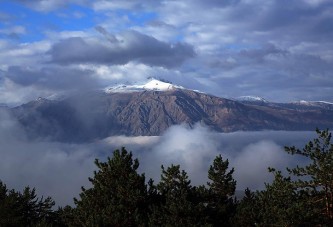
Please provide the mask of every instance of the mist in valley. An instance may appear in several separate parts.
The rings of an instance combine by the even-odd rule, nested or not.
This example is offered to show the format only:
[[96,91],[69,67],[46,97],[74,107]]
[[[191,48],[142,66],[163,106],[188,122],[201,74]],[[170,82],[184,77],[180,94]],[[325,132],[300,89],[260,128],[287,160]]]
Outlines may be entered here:
[[152,177],[158,183],[161,172],[161,165],[168,166],[172,164],[179,164],[188,173],[189,177],[194,185],[206,184],[207,180],[207,170],[216,156],[221,154],[224,159],[229,159],[229,168],[235,168],[234,177],[237,181],[237,190],[243,190],[248,187],[254,190],[264,188],[264,182],[271,182],[273,175],[267,172],[268,166],[283,170],[288,166],[290,166],[304,162],[284,152],[283,146],[296,146],[302,148],[307,142],[315,137],[315,132],[297,132],[275,131],[219,133],[210,130],[204,126],[197,124],[191,128],[185,125],[172,126],[161,136],[150,137],[146,136],[136,137],[116,136],[88,143],[64,143],[49,141],[41,138],[33,141],[29,140],[21,125],[7,112],[1,109],[0,114],[1,119],[0,126],[0,179],[10,188],[21,190],[26,186],[36,187],[38,195],[51,196],[58,206],[73,205],[73,197],[77,197],[81,190],[81,186],[89,187],[88,177],[92,176],[95,169],[94,162],[95,158],[105,161],[107,156],[111,156],[114,149],[124,147],[128,150],[133,152],[134,157],[139,159],[140,165],[139,171],[145,173],[147,180]]

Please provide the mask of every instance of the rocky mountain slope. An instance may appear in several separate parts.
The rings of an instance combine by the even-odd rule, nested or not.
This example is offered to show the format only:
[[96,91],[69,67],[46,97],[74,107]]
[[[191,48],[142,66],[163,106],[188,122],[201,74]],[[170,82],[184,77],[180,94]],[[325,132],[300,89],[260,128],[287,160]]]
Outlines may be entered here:
[[78,94],[62,100],[48,100],[42,98],[11,109],[11,111],[32,138],[48,138],[52,140],[73,142],[88,141],[104,138],[113,135],[127,135],[131,136],[144,135],[160,135],[172,125],[185,124],[190,127],[197,123],[206,125],[212,129],[221,132],[229,132],[241,130],[313,130],[317,127],[325,128],[333,126],[333,105],[303,105],[299,103],[277,104],[266,102],[252,102],[248,99],[239,101],[221,98],[190,90],[164,82],[154,80],[146,86],[128,86],[122,85],[102,91],[96,91]]

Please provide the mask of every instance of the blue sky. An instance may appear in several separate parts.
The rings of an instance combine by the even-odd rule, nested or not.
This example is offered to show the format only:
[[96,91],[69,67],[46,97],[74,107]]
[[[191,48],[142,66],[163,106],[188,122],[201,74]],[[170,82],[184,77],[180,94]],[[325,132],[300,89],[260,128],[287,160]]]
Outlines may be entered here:
[[324,100],[333,102],[333,13],[333,2],[329,0],[201,0],[165,0],[161,1],[147,0],[110,1],[106,0],[33,0],[29,1],[21,0],[6,1],[2,0],[0,4],[0,103],[11,105],[27,102],[40,96],[48,97],[76,90],[101,88],[114,84],[143,82],[149,77],[161,78],[191,89],[196,89],[218,96],[233,98],[245,95],[256,95],[272,101],[283,102],[302,100]]

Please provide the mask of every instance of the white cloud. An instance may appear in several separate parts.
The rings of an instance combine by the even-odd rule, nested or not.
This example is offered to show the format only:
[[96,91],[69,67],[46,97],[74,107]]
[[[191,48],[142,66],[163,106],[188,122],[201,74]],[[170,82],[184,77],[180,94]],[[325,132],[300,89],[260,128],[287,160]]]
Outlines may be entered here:
[[144,10],[149,9],[153,6],[160,5],[159,1],[151,0],[140,1],[134,0],[126,0],[128,1],[116,0],[111,1],[103,0],[96,0],[92,5],[93,9],[97,11],[104,11],[121,9],[134,10]]
[[93,8],[98,11],[100,10],[104,11],[105,10],[124,9],[132,9],[135,4],[135,2],[131,1],[108,1],[102,0],[104,1],[97,1],[93,3]]
[[39,42],[26,43],[22,43],[18,45],[14,45],[10,43],[3,43],[3,45],[0,45],[0,65],[5,66],[11,66],[15,65],[26,66],[32,66],[36,67],[41,66],[41,64],[47,60],[47,56],[45,56],[45,52],[48,51],[52,44],[48,41],[37,41]]
[[172,164],[180,164],[182,169],[185,169],[188,173],[194,184],[199,184],[204,183],[204,180],[207,179],[208,163],[219,153],[217,147],[218,142],[214,140],[214,133],[209,131],[208,129],[197,124],[193,129],[188,128],[185,126],[174,126],[167,130],[165,134],[160,138],[160,142],[155,145],[150,153],[146,155],[145,159],[141,160],[147,173],[150,173],[155,180],[159,180],[160,172],[160,165],[168,166]]
[[207,171],[216,155],[221,154],[224,160],[229,159],[229,167],[235,167],[234,177],[237,181],[238,189],[250,188],[257,189],[262,187],[264,181],[269,181],[272,177],[266,172],[267,165],[281,169],[291,163],[291,157],[283,154],[282,145],[291,145],[302,146],[312,137],[314,133],[302,132],[240,132],[225,134],[215,133],[200,125],[196,125],[191,129],[184,126],[173,126],[160,137],[132,137],[116,136],[92,143],[72,144],[42,141],[28,141],[27,136],[18,123],[5,110],[0,110],[0,179],[10,187],[19,190],[28,185],[37,189],[38,195],[51,196],[55,199],[58,205],[74,204],[72,198],[78,196],[81,186],[89,186],[88,177],[92,176],[95,168],[93,162],[96,157],[103,161],[107,156],[111,156],[114,149],[126,146],[127,150],[132,150],[135,158],[139,157],[140,171],[145,172],[147,179],[151,177],[158,181],[161,173],[160,165],[180,164],[182,169],[188,172],[193,184],[205,184],[207,180]]
[[54,94],[56,92],[51,90],[38,88],[33,85],[29,86],[23,86],[16,84],[10,80],[6,78],[2,81],[0,88],[0,104],[5,104],[10,106],[14,106],[37,99],[39,97],[47,97]]
[[5,29],[0,29],[0,34],[13,35],[22,35],[27,33],[25,32],[27,32],[25,27],[21,26],[12,26],[14,27],[4,28]]
[[25,5],[37,11],[44,12],[48,12],[56,10],[67,6],[71,4],[77,4],[84,5],[88,3],[88,1],[86,0],[28,0],[30,1],[22,0],[15,0],[16,2],[20,2]]
[[282,170],[286,167],[290,165],[291,157],[284,152],[282,147],[277,145],[275,142],[262,140],[246,146],[231,162],[234,166],[236,170],[235,173],[235,177],[238,181],[237,188],[243,190],[247,187],[251,186],[252,188],[259,189],[264,189],[264,182],[270,182],[273,178],[273,174],[268,172],[268,167],[273,167]]

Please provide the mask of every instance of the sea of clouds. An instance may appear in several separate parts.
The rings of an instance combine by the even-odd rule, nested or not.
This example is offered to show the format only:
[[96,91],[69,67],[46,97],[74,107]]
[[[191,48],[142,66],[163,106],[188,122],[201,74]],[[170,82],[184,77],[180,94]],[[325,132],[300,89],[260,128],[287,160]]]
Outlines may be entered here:
[[144,172],[147,179],[152,178],[158,183],[161,172],[161,165],[168,166],[172,164],[179,164],[188,173],[193,185],[205,184],[207,180],[207,172],[215,157],[221,153],[223,159],[228,159],[230,168],[235,168],[234,177],[237,181],[237,190],[243,190],[247,187],[255,190],[264,188],[264,182],[271,182],[273,175],[267,171],[268,166],[283,170],[288,166],[300,164],[304,161],[296,157],[288,155],[282,147],[294,145],[301,148],[310,140],[315,137],[315,132],[296,132],[274,131],[248,132],[220,133],[214,132],[203,126],[197,125],[191,128],[184,125],[178,125],[170,128],[160,137],[137,137],[115,136],[91,143],[74,144],[70,143],[63,143],[41,140],[32,141],[27,139],[27,135],[18,123],[6,112],[0,109],[0,179],[10,188],[21,190],[26,186],[35,187],[39,196],[51,196],[59,206],[73,205],[73,197],[77,197],[81,190],[81,186],[89,187],[88,177],[92,176],[95,169],[94,159],[106,160],[106,156],[111,156],[113,150],[124,146],[128,150],[133,152],[134,157],[139,159],[140,164],[139,172]]

